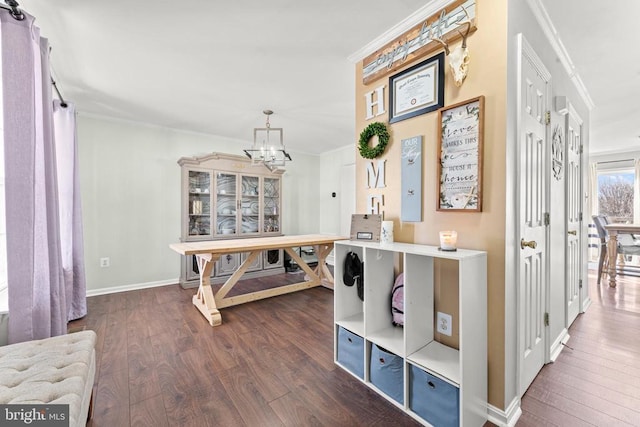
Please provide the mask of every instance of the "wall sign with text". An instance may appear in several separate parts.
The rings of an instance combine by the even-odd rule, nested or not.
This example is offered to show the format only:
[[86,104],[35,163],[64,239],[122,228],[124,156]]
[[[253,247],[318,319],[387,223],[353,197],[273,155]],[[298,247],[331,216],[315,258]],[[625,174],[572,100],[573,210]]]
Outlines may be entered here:
[[442,49],[442,45],[434,40],[435,37],[446,43],[451,43],[462,36],[459,32],[459,23],[468,18],[471,19],[470,33],[477,29],[476,21],[476,14],[477,0],[455,0],[437,13],[430,16],[425,20],[399,36],[364,59],[362,64],[363,84],[368,84],[400,68],[405,65],[436,51]]
[[439,110],[439,138],[438,151],[440,155],[438,166],[439,186],[437,206],[437,211],[482,211],[482,164],[483,142],[484,96],[480,96]]

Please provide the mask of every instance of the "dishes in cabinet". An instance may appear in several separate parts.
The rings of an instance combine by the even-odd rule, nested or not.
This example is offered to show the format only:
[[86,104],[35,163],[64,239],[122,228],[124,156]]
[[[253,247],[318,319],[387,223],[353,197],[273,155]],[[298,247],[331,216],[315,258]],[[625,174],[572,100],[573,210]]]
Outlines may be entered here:
[[224,215],[232,214],[234,211],[235,203],[235,199],[232,199],[227,198],[223,199],[218,199],[217,208],[218,215],[219,214],[226,214]]
[[257,218],[249,217],[250,218],[243,217],[242,220],[242,232],[244,233],[257,232],[258,230],[258,220]]
[[[234,217],[226,217],[228,218],[218,219],[217,223],[217,227],[218,233],[223,234],[233,234],[235,231],[236,226],[236,222]],[[232,230],[230,233],[228,232],[223,231],[226,230]]]

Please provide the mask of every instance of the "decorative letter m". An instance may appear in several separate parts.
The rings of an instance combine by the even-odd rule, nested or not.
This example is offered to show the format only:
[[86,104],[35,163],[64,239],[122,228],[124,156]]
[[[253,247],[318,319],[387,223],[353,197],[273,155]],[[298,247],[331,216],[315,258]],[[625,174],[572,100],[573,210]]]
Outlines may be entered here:
[[386,160],[379,160],[377,166],[378,170],[376,174],[373,162],[367,163],[367,180],[368,188],[385,188],[385,164]]

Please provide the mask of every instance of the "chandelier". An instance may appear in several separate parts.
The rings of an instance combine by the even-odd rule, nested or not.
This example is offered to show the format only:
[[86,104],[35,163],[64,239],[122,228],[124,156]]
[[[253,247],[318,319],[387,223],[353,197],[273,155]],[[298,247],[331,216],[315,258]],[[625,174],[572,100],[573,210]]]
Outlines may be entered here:
[[283,128],[271,128],[269,120],[270,115],[273,114],[273,110],[264,110],[263,112],[266,116],[266,127],[262,128],[254,128],[254,134],[253,145],[249,148],[244,150],[245,154],[251,159],[251,165],[258,165],[262,164],[272,171],[279,169],[283,169],[286,161],[292,161],[291,156],[286,152],[283,140]]

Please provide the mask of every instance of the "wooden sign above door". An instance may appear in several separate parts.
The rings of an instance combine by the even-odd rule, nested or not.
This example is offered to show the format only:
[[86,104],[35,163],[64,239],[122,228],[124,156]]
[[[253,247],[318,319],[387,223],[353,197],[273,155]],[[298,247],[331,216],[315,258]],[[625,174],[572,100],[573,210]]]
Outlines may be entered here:
[[447,44],[462,37],[458,30],[458,23],[469,18],[471,22],[470,32],[477,30],[476,19],[476,8],[477,0],[456,0],[440,11],[396,38],[363,60],[363,84],[367,84],[384,76],[415,60],[442,48],[442,44],[433,39],[438,38]]

